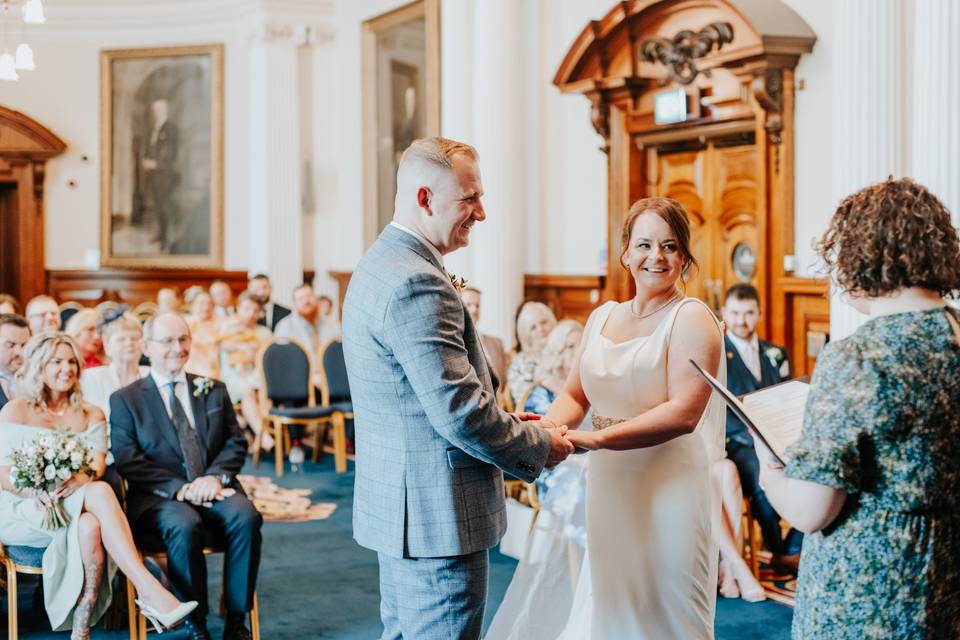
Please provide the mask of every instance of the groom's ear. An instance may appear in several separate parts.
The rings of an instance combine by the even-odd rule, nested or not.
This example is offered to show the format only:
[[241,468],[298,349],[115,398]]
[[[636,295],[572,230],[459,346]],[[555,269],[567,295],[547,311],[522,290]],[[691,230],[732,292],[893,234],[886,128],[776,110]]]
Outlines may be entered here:
[[433,194],[429,188],[425,187],[420,187],[417,192],[417,202],[419,207],[427,212],[428,215],[432,215],[432,211],[430,207]]

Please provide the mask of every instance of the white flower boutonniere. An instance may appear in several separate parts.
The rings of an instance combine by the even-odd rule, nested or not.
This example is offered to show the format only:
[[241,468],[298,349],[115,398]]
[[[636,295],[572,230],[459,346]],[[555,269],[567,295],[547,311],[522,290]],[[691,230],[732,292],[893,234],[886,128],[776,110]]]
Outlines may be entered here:
[[213,386],[213,380],[207,377],[201,377],[203,376],[194,378],[195,389],[193,393],[194,398],[208,395]]
[[783,357],[781,352],[778,348],[770,347],[764,351],[764,354],[768,359],[773,367],[779,367]]
[[463,293],[462,292],[466,286],[467,282],[465,278],[449,273],[449,277],[452,285],[459,293]]

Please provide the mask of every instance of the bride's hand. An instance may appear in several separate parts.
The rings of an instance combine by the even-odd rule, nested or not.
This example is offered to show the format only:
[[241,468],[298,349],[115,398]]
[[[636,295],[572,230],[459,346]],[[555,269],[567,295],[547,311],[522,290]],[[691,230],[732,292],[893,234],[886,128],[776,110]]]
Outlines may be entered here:
[[47,492],[43,491],[35,491],[33,497],[37,505],[39,510],[46,510],[52,508],[53,502],[50,496]]
[[58,499],[66,498],[71,495],[82,486],[92,481],[92,478],[86,474],[80,473],[75,473],[53,493],[53,498]]
[[574,446],[580,453],[583,450],[597,450],[602,448],[598,432],[583,432],[575,430],[566,432],[565,436]]

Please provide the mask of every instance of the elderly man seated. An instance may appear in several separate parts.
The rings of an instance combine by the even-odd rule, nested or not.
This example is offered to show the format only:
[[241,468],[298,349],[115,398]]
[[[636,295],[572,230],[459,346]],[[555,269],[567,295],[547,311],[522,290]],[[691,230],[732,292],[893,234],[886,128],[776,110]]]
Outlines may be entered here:
[[245,461],[246,445],[225,386],[219,381],[184,373],[184,367],[190,354],[191,338],[186,322],[176,313],[166,312],[146,321],[142,346],[151,359],[151,373],[114,393],[110,400],[111,443],[116,466],[129,485],[127,513],[139,544],[162,547],[168,556],[168,575],[177,593],[200,604],[187,620],[188,636],[194,640],[210,639],[205,619],[208,610],[206,565],[203,553],[205,541],[211,535],[225,546],[225,601],[227,617],[223,636],[225,640],[244,640],[252,637],[246,626],[246,615],[252,608],[260,557],[262,517],[247,497],[236,477]]

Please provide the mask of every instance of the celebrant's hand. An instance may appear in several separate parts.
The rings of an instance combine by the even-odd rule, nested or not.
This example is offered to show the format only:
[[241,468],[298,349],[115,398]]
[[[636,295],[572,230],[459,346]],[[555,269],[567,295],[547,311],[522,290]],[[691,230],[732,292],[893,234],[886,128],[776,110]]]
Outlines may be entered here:
[[580,431],[567,431],[565,438],[580,452],[602,449],[598,432]]
[[92,481],[92,478],[88,475],[84,473],[74,473],[71,477],[58,488],[51,496],[55,499],[63,499],[73,494],[78,489],[84,485]]

